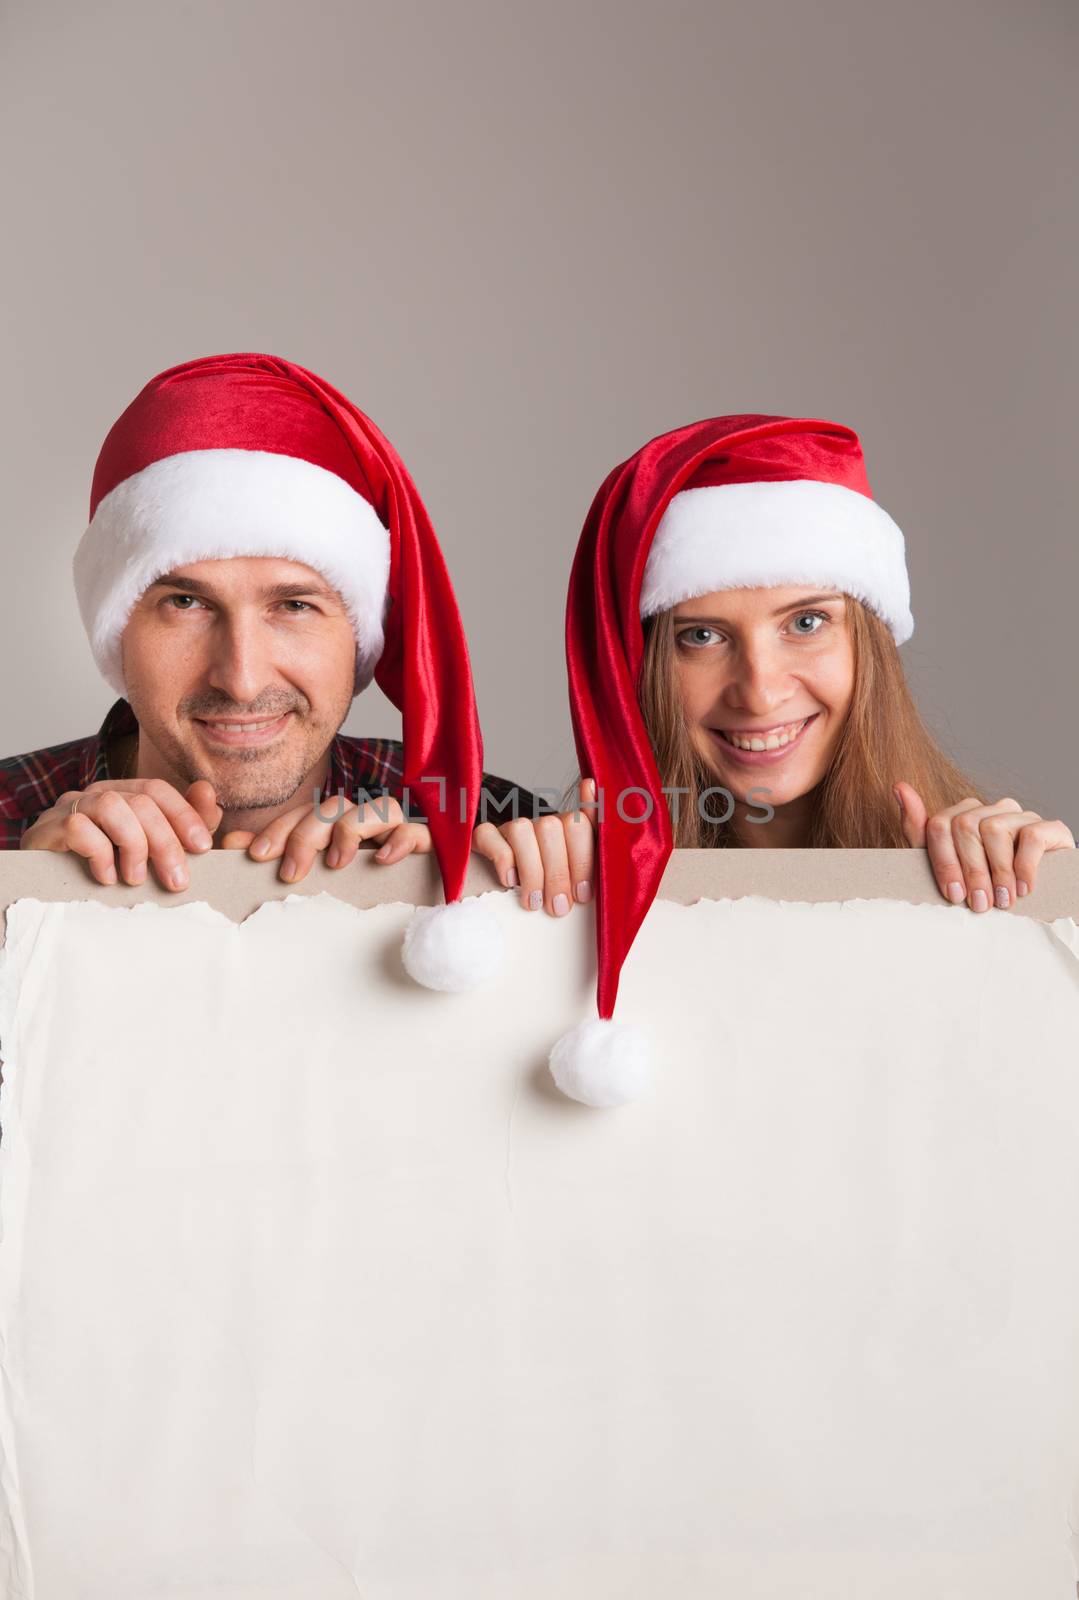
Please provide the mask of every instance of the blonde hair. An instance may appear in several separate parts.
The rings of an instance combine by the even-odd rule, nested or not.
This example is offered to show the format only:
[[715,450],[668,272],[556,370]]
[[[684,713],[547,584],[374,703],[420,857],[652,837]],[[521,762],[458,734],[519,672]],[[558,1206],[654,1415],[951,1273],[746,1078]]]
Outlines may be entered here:
[[[876,614],[848,594],[846,614],[853,647],[854,681],[851,703],[830,767],[816,790],[807,848],[904,848],[908,844],[892,789],[898,779],[913,785],[922,798],[930,815],[967,797],[986,801],[972,781],[944,754],[916,708],[890,629]],[[738,847],[740,842],[730,823],[708,822],[700,817],[696,798],[717,781],[694,744],[678,694],[675,667],[675,628],[673,607],[644,622],[645,649],[636,692],[664,787],[689,789],[677,805],[668,798],[676,847]]]

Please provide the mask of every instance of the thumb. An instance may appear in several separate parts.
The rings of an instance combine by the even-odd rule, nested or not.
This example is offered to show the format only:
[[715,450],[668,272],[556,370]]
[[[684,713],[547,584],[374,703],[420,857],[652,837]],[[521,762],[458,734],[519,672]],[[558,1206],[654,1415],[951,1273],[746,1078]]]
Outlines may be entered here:
[[912,847],[925,848],[927,810],[919,794],[911,785],[901,781],[894,786],[893,791],[901,810],[903,832]]
[[222,836],[219,847],[223,849],[246,849],[256,835],[252,832],[241,830],[231,830]]
[[191,783],[185,793],[185,797],[194,808],[199,812],[211,833],[215,831],[223,816],[223,808],[218,804],[215,791],[210,780],[200,778]]
[[597,786],[593,778],[582,778],[579,787],[579,796],[578,807],[582,814],[595,830],[597,823],[597,808],[596,804]]
[[396,862],[413,853],[431,853],[433,846],[432,834],[426,824],[406,823],[396,826],[375,853],[375,860],[381,863]]

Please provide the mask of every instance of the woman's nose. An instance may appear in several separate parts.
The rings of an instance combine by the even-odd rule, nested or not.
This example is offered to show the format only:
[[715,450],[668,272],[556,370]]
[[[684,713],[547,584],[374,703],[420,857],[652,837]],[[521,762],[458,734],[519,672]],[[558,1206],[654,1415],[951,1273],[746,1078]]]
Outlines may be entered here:
[[788,698],[791,686],[789,672],[776,651],[766,644],[745,643],[738,651],[730,664],[723,694],[725,700],[735,700],[739,708],[753,715],[764,714]]

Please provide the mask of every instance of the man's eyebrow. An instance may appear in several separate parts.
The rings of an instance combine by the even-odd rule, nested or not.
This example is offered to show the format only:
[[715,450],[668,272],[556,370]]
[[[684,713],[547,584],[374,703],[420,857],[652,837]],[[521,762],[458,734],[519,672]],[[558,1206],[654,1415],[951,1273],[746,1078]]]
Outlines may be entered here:
[[[336,591],[318,583],[286,582],[264,587],[260,592],[266,599],[281,599],[315,595],[334,600],[339,598]],[[151,587],[167,586],[205,597],[213,597],[214,591],[212,586],[192,578],[170,573],[158,578]]]
[[[771,617],[777,617],[798,607],[806,606],[819,601],[842,601],[845,596],[841,593],[832,592],[825,594],[813,594],[802,596],[793,602],[782,605],[771,613]],[[675,619],[678,624],[693,622],[723,620],[713,615],[708,617],[688,616],[679,616]]]

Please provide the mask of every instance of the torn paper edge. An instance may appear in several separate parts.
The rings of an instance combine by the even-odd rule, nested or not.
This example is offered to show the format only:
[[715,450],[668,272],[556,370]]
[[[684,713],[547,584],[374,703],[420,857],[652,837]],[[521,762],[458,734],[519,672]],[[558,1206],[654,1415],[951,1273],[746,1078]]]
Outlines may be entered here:
[[[418,908],[413,902],[395,899],[364,908],[324,890],[315,893],[293,893],[263,901],[239,921],[202,899],[172,906],[149,900],[126,906],[112,906],[94,898],[74,901],[41,901],[29,895],[12,902],[5,908],[5,916],[19,906],[40,907],[59,905],[93,908],[88,914],[144,916],[159,911],[216,926],[243,928],[257,918],[286,914],[286,908],[329,901],[359,918],[391,912],[395,921],[401,912],[413,913]],[[790,900],[755,894],[717,897],[704,894],[690,901],[655,899],[652,909],[663,907],[679,913],[691,913],[701,907],[732,908],[736,915],[770,906],[810,916],[834,911],[862,914],[882,905],[903,909],[905,914],[966,915],[980,921],[993,915],[993,910],[978,915],[965,906],[919,902],[876,896],[837,900]],[[1055,937],[1079,962],[1079,923],[1072,917],[1060,917],[1048,922],[1031,916],[1011,919],[1017,923],[1031,923]],[[0,946],[0,1027],[3,1015],[3,975],[10,937],[7,944]],[[510,891],[492,888],[474,898],[502,902]],[[0,1031],[0,1061],[3,1057],[3,1035]]]
[[[14,1399],[7,1368],[5,1336],[8,1310],[16,1304],[22,1264],[22,1233],[14,1241],[9,1224],[10,1213],[25,1214],[29,1177],[29,1162],[23,1134],[20,1058],[16,1021],[16,999],[22,988],[21,976],[41,936],[45,918],[40,913],[12,939],[10,924],[8,941],[0,951],[0,1058],[3,1062],[3,1082],[0,1088],[0,1124],[4,1129],[0,1150],[0,1310],[0,1386],[4,1397],[0,1406],[0,1488],[3,1494],[4,1522],[1,1543],[6,1562],[1,1572],[5,1600],[33,1600],[34,1584],[29,1539],[25,1523],[13,1426]],[[34,901],[30,903],[44,912],[45,902]],[[16,965],[21,975],[16,981]]]

